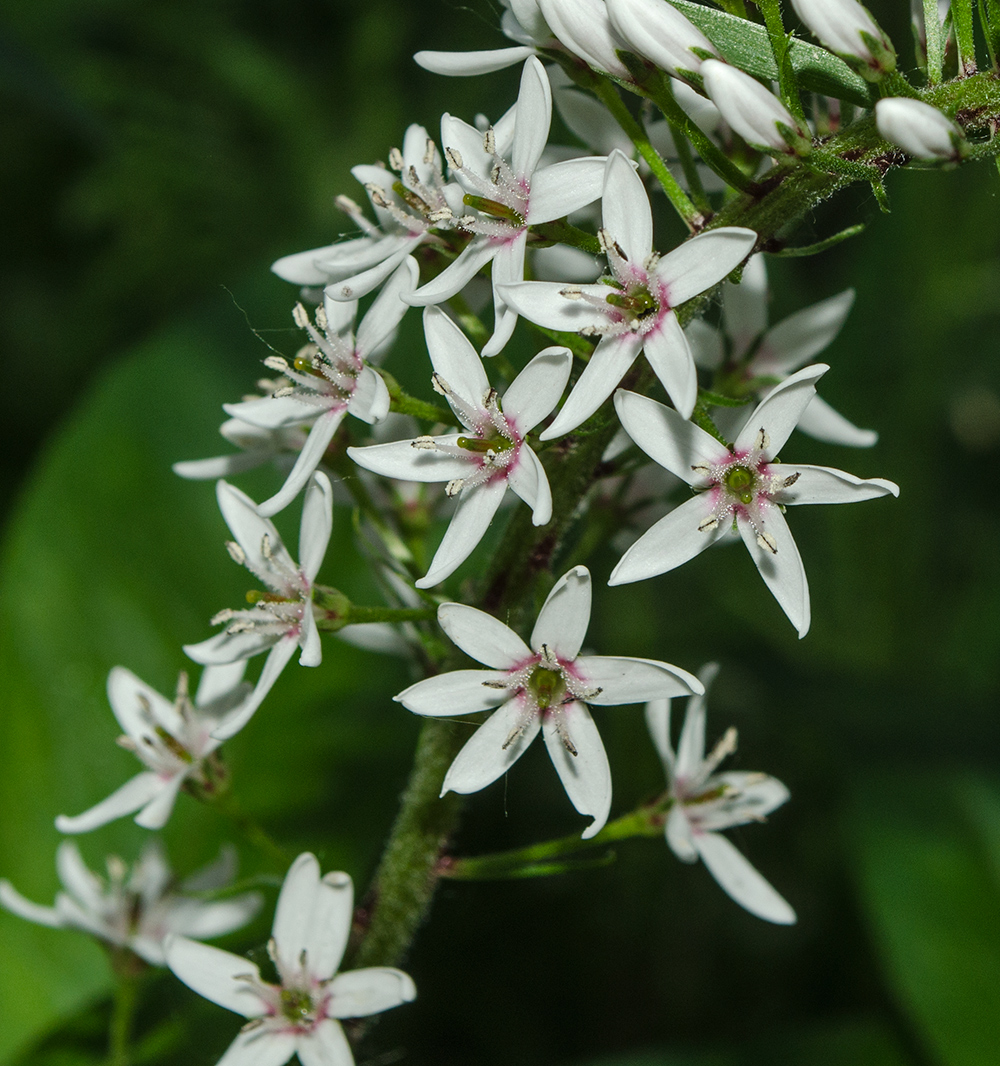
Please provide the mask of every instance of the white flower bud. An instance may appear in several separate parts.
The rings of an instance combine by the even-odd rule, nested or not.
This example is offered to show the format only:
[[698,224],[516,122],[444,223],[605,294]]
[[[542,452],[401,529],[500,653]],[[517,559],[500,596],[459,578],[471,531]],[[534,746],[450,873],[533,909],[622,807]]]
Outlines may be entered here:
[[802,21],[821,42],[833,51],[841,54],[853,56],[870,64],[877,63],[877,58],[861,36],[864,32],[882,43],[891,52],[891,46],[878,25],[864,7],[855,0],[791,0],[792,7]]
[[613,29],[604,0],[538,0],[538,6],[554,35],[566,49],[596,69],[604,71],[626,81],[633,81],[632,75],[618,57],[615,50],[631,50],[630,46]]
[[878,101],[875,110],[877,127],[880,135],[916,159],[927,160],[956,160],[959,155],[959,146],[963,138],[962,131],[937,109],[916,99],[901,97],[888,97]]
[[778,122],[794,130],[798,129],[797,122],[778,99],[754,78],[732,66],[717,60],[708,60],[703,63],[701,71],[706,91],[728,125],[751,145],[788,152],[789,145],[778,129]]
[[696,48],[716,55],[716,50],[709,39],[680,12],[664,0],[605,0],[612,26],[636,53],[669,72],[675,73],[679,70],[699,71],[703,61],[691,50]]

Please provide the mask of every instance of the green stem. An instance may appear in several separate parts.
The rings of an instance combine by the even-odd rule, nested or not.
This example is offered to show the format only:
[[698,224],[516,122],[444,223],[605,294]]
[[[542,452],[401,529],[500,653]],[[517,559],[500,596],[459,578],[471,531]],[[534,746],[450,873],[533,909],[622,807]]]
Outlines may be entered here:
[[943,69],[945,48],[938,11],[938,0],[923,0],[923,5],[927,62],[927,76],[929,85],[934,86],[940,83]]
[[763,14],[772,51],[779,74],[779,90],[782,101],[788,109],[802,124],[806,121],[790,58],[790,42],[784,27],[778,0],[756,0],[757,6]]
[[959,67],[962,74],[966,76],[975,73],[977,68],[972,9],[972,0],[952,0],[951,7],[954,23],[956,39],[959,57]]
[[670,124],[671,133],[678,158],[694,203],[707,219],[713,209],[706,193],[689,142],[678,125]]
[[594,256],[603,256],[603,250],[597,237],[568,223],[564,218],[550,222],[531,226],[531,232],[550,242],[565,244],[578,248]]
[[128,957],[121,948],[112,958],[112,966],[116,974],[117,979],[114,991],[109,1029],[109,1066],[131,1066],[131,1036],[138,999],[140,975],[136,967],[136,959]]
[[453,425],[459,424],[455,416],[450,410],[409,395],[402,388],[392,374],[378,367],[377,372],[382,376],[390,396],[391,410],[397,412],[415,417],[423,421]]

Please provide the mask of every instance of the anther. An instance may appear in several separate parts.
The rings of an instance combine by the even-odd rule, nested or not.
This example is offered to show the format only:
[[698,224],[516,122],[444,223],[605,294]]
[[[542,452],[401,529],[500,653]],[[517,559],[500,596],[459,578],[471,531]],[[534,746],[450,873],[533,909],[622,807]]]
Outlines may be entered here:
[[796,472],[796,473],[784,479],[782,487],[784,488],[788,488],[795,484],[795,482],[800,478],[800,472]]
[[436,450],[437,446],[435,439],[432,436],[424,435],[411,440],[411,447],[421,450]]
[[461,153],[456,149],[448,147],[445,150],[446,157],[449,165],[453,170],[462,170],[464,167],[464,162]]
[[402,155],[398,148],[392,147],[389,153],[389,165],[392,170],[401,173],[404,167],[404,160]]
[[710,467],[706,464],[698,464],[690,466],[692,471],[702,476],[709,477],[711,473]]
[[226,541],[226,548],[231,558],[239,565],[245,565],[246,561],[246,557],[245,553],[239,544],[233,541]]
[[261,553],[265,560],[271,561],[272,557],[272,549],[271,540],[269,534],[266,533],[262,535],[261,542]]
[[360,207],[354,200],[347,196],[342,194],[335,197],[335,206],[344,213],[352,217],[356,217],[361,215],[362,211]]
[[425,143],[425,149],[423,157],[423,163],[426,165],[430,165],[434,163],[436,152],[434,141],[432,139],[428,138]]
[[457,478],[449,481],[444,488],[447,496],[452,497],[458,494],[461,490],[466,480],[461,478]]
[[719,525],[718,517],[714,515],[710,515],[699,524],[698,529],[699,532],[708,532],[716,529]]
[[504,690],[509,687],[505,681],[499,680],[487,680],[480,683],[485,687],[493,689]]
[[761,427],[757,435],[755,442],[755,449],[759,451],[765,451],[769,446],[769,437],[765,429]]
[[390,206],[385,190],[378,186],[372,183],[368,183],[365,187],[369,193],[374,204],[378,207],[386,209]]
[[231,619],[234,615],[234,611],[230,608],[224,608],[215,614],[210,620],[210,625],[218,625]]
[[[280,356],[272,355],[264,359],[264,366],[279,373],[284,373],[290,368],[286,359]],[[262,385],[259,381],[258,388]]]
[[756,541],[759,546],[772,554],[777,554],[778,548],[776,540],[770,533],[761,531],[757,533]]

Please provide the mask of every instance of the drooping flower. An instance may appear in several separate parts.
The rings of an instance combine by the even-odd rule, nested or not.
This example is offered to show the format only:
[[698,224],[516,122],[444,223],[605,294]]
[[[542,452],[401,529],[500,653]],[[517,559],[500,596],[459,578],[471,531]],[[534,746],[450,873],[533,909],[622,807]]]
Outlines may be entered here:
[[[666,842],[681,861],[693,863],[700,857],[723,890],[750,913],[777,924],[793,924],[796,920],[795,912],[728,839],[720,834],[723,829],[759,822],[789,799],[789,791],[780,781],[766,774],[749,772],[715,772],[720,763],[736,750],[737,733],[730,727],[709,755],[705,754],[706,715],[704,694],[690,698],[676,754],[672,746],[670,720],[671,700],[662,698],[646,704],[646,722],[665,769],[671,803],[665,826]],[[718,664],[708,664],[698,675],[707,690],[718,671]]]
[[877,102],[875,108],[876,124],[880,135],[916,159],[931,161],[956,161],[960,158],[965,141],[963,131],[936,108],[919,100],[901,97],[886,97]]
[[370,424],[386,418],[391,401],[383,379],[367,362],[378,358],[391,343],[408,306],[401,297],[413,291],[419,274],[416,262],[409,256],[396,270],[361,321],[355,338],[353,328],[358,302],[338,302],[326,296],[315,327],[300,303],[295,310],[295,323],[308,332],[312,342],[301,350],[291,366],[280,356],[269,357],[264,364],[289,379],[293,383],[267,397],[223,406],[230,415],[265,429],[277,429],[297,424],[319,413],[282,488],[256,509],[265,518],[276,514],[295,498],[315,471],[347,412]]
[[393,148],[388,157],[393,170],[378,165],[356,165],[351,174],[364,185],[378,222],[374,224],[365,217],[360,207],[347,196],[337,197],[337,204],[362,231],[362,236],[280,258],[270,268],[281,278],[304,287],[330,286],[330,299],[348,301],[361,298],[382,284],[420,244],[436,239],[433,231],[450,227],[455,213],[462,214],[462,189],[444,180],[440,153],[424,127],[413,123],[405,132],[402,151]]
[[146,829],[162,829],[171,815],[177,795],[186,782],[206,784],[205,760],[222,742],[212,735],[229,714],[236,713],[252,687],[242,682],[246,661],[240,660],[230,664],[205,667],[194,701],[189,696],[187,674],[181,672],[174,700],[169,701],[124,667],[116,667],[109,673],[107,688],[110,705],[124,732],[118,744],[134,753],[147,768],[92,808],[75,817],[59,815],[54,823],[61,833],[83,833],[137,811],[135,822]]
[[126,948],[153,966],[165,965],[164,940],[173,933],[201,939],[220,937],[243,926],[258,912],[263,899],[255,891],[219,901],[206,901],[183,893],[204,892],[231,884],[236,872],[236,850],[224,848],[220,859],[175,887],[175,880],[158,841],[148,841],[131,871],[118,856],[107,857],[107,881],[92,872],[84,863],[75,842],[62,840],[56,854],[57,871],[65,890],[58,893],[51,909],[26,900],[6,879],[0,880],[0,905],[20,917],[48,927],[79,929],[117,948]]
[[[686,331],[697,365],[710,370],[739,375],[739,385],[753,388],[758,399],[763,399],[774,386],[817,355],[832,343],[846,320],[854,301],[854,289],[849,289],[789,316],[773,327],[768,328],[768,286],[764,255],[755,255],[746,263],[739,286],[725,281],[722,287],[723,331],[716,330],[702,319],[692,320]],[[870,447],[878,440],[876,431],[857,428],[816,394],[803,413],[796,428],[808,435],[825,442],[857,447]],[[723,418],[729,412],[738,421],[742,417],[740,408],[719,410]],[[730,423],[719,421],[720,428],[725,432]]]
[[425,336],[434,371],[434,387],[446,398],[465,431],[348,449],[349,456],[359,465],[382,476],[408,481],[447,482],[447,494],[459,497],[457,509],[425,577],[416,582],[417,587],[430,588],[444,580],[469,556],[484,534],[501,503],[508,486],[532,508],[534,525],[548,524],[552,510],[551,492],[543,466],[524,438],[552,410],[563,393],[570,374],[573,357],[567,348],[550,347],[535,356],[501,396],[491,387],[478,354],[457,325],[439,308],[427,308],[424,313]]
[[575,158],[540,167],[539,163],[549,135],[552,103],[549,79],[542,64],[533,55],[524,63],[510,144],[510,162],[506,161],[503,142],[492,127],[483,135],[479,130],[447,115],[442,118],[442,137],[451,170],[466,191],[465,203],[474,210],[457,221],[460,227],[474,235],[470,243],[440,274],[405,298],[409,303],[421,306],[441,303],[462,290],[483,267],[492,262],[495,326],[493,335],[482,351],[485,357],[499,353],[513,334],[518,313],[505,302],[500,288],[504,283],[522,279],[528,230],[531,225],[552,221],[595,201],[601,194],[604,157]]
[[713,43],[676,8],[662,0],[607,0],[606,6],[612,26],[633,51],[675,76],[684,72],[699,72],[703,59],[695,50],[717,55]]
[[256,594],[252,608],[241,610],[224,609],[215,616],[213,623],[225,623],[225,630],[202,642],[183,648],[196,663],[221,665],[246,660],[266,650],[270,650],[254,690],[236,712],[226,717],[214,732],[217,739],[228,739],[242,728],[258,708],[297,648],[301,646],[300,665],[319,666],[323,653],[313,610],[313,583],[325,555],[332,528],[332,487],[325,473],[314,473],[305,496],[299,538],[300,564],[294,563],[271,520],[261,517],[248,495],[223,480],[217,484],[217,498],[224,518],[236,541],[226,544],[233,559],[250,570],[269,590]]
[[839,55],[856,59],[871,67],[881,67],[884,63],[886,53],[893,53],[891,43],[866,8],[855,0],[791,0],[791,5],[801,20],[824,45]]
[[464,652],[490,669],[453,671],[416,683],[394,698],[415,713],[439,718],[494,710],[457,755],[445,777],[442,790],[467,794],[481,790],[509,770],[541,730],[550,756],[572,804],[582,814],[594,818],[582,837],[594,837],[606,823],[611,803],[611,776],[605,749],[587,705],[608,706],[703,691],[699,680],[679,668],[659,661],[622,657],[579,655],[590,620],[591,580],[587,568],[578,565],[557,581],[540,612],[528,644],[499,620],[477,609],[457,603],[442,604],[437,616],[446,634]]
[[264,980],[257,965],[246,958],[175,935],[166,942],[167,963],[176,976],[200,995],[248,1020],[220,1062],[228,1066],[281,1066],[297,1053],[303,1066],[352,1066],[354,1060],[339,1019],[369,1016],[413,1000],[417,993],[411,977],[396,968],[376,967],[337,973],[350,934],[353,912],[353,886],[349,875],[335,871],[322,876],[314,855],[304,852],[292,863],[279,895],[268,952],[277,972],[277,984]]
[[845,503],[898,494],[898,485],[883,479],[864,479],[827,467],[777,462],[776,458],[815,393],[815,383],[829,367],[819,364],[802,369],[777,386],[749,416],[731,449],[672,410],[647,397],[619,389],[614,401],[623,425],[636,444],[661,465],[687,482],[698,493],[655,524],[624,554],[610,577],[613,585],[641,580],[672,570],[707,548],[735,525],[764,580],[802,638],[810,626],[809,591],[804,567],[782,512],[787,505],[815,503]]
[[753,230],[731,227],[703,232],[662,257],[653,252],[652,214],[644,185],[623,153],[616,151],[608,158],[602,199],[603,227],[600,233],[611,275],[596,284],[569,286],[555,282],[523,282],[502,286],[506,301],[528,319],[550,329],[580,332],[602,338],[562,409],[540,439],[549,440],[566,434],[591,416],[613,391],[642,350],[681,415],[690,417],[697,397],[697,374],[690,349],[673,309],[719,282],[749,253],[757,237]]
[[754,78],[739,69],[719,60],[705,60],[700,70],[706,92],[730,127],[751,145],[765,151],[790,154],[792,147],[780,126],[803,138],[808,138],[808,131],[803,130],[777,97]]

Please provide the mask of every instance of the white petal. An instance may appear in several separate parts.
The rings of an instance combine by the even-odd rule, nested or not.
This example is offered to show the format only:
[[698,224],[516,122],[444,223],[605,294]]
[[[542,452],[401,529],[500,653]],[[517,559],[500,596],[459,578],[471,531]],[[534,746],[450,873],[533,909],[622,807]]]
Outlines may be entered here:
[[267,396],[238,403],[223,404],[223,409],[235,419],[241,422],[257,428],[267,430],[302,424],[315,418],[318,408],[314,405],[291,396],[274,397]]
[[798,475],[793,486],[781,490],[776,497],[776,501],[784,505],[797,504],[829,504],[858,502],[890,495],[898,497],[900,488],[894,483],[882,478],[863,479],[842,471],[825,467],[800,464],[782,464],[776,468],[779,474]]
[[170,778],[161,782],[161,787],[137,815],[134,820],[136,824],[143,828],[151,830],[158,830],[164,827],[169,819],[172,812],[180,789],[188,774],[182,771],[175,774]]
[[735,771],[714,775],[712,781],[725,785],[730,794],[717,800],[698,805],[698,825],[707,830],[723,829],[762,821],[768,814],[788,801],[790,793],[786,786],[774,777],[759,773]]
[[668,697],[647,702],[644,710],[647,727],[652,740],[668,774],[672,774],[675,758],[671,742],[670,730],[671,724],[671,701]]
[[[468,794],[481,790],[505,773],[523,753],[534,739],[541,727],[538,714],[532,714],[526,720],[521,699],[514,698],[502,705],[476,731],[459,752],[445,776],[441,795],[451,791]],[[517,736],[511,736],[523,724],[523,732]]]
[[[570,800],[578,812],[594,819],[581,835],[585,839],[595,836],[604,826],[610,811],[612,792],[610,768],[602,740],[588,709],[581,703],[574,701],[546,713],[543,723],[543,734],[549,754]],[[576,754],[571,753],[564,742],[561,734],[563,730],[575,748]]]
[[513,421],[519,433],[524,437],[552,411],[564,392],[572,367],[572,353],[565,347],[554,346],[545,349],[533,358],[515,378],[502,397],[502,409],[507,418]]
[[463,52],[421,51],[414,54],[414,61],[428,71],[441,75],[465,76],[491,73],[518,64],[534,54],[534,48],[519,46],[501,49]]
[[300,1035],[297,1039],[296,1049],[302,1066],[354,1066],[354,1061],[350,1046],[340,1024],[331,1018],[327,1018],[309,1033]]
[[172,471],[179,476],[191,480],[214,480],[242,473],[262,465],[274,456],[276,450],[271,447],[251,449],[227,455],[197,460],[175,462],[171,467]]
[[562,660],[574,660],[579,653],[590,621],[592,594],[591,578],[588,569],[583,566],[576,566],[561,577],[551,590],[540,611],[530,639],[530,645],[537,652],[545,645]]
[[[385,280],[423,241],[424,235],[422,230],[416,233],[409,234],[396,238],[383,238],[382,242],[385,246],[383,250],[387,257],[377,264],[359,273],[355,273],[341,278],[326,288],[325,296],[330,299],[340,301],[363,297],[382,284]],[[396,249],[388,254],[391,248]]]
[[332,531],[332,485],[324,472],[316,472],[311,479],[305,495],[299,533],[299,552],[301,569],[310,583],[315,579],[324,558]]
[[745,355],[751,346],[767,329],[768,319],[768,283],[764,255],[759,253],[752,256],[745,265],[739,285],[727,281],[723,287],[723,326],[732,343],[734,358],[738,359]]
[[697,400],[698,384],[695,363],[684,332],[673,311],[661,315],[655,328],[644,336],[644,350],[647,359],[680,415],[685,418],[690,418]]
[[501,479],[462,492],[455,512],[425,576],[414,583],[417,588],[431,588],[446,579],[467,559],[483,537],[501,503],[507,488],[506,479]]
[[[595,286],[569,286],[564,282],[531,282],[505,284],[500,291],[506,303],[530,321],[548,328],[568,332],[575,332],[586,327],[598,325],[606,321],[605,316],[583,300],[569,298],[561,294],[568,289],[579,288],[588,291]],[[606,287],[601,286],[601,296],[607,292]]]
[[565,86],[555,86],[553,92],[556,108],[567,128],[585,145],[600,154],[609,155],[616,150],[622,150],[628,157],[634,150],[632,143],[600,102],[570,83]]
[[459,396],[479,407],[490,388],[489,381],[479,355],[461,329],[445,312],[438,308],[427,308],[422,315],[426,342],[434,370]]
[[524,444],[520,448],[516,464],[509,468],[507,481],[510,488],[514,492],[532,508],[532,521],[535,526],[546,525],[552,518],[552,502],[551,489],[544,469],[539,459],[531,448]]
[[196,707],[203,708],[234,695],[235,691],[242,682],[246,667],[246,661],[238,661],[232,664],[207,666],[202,672],[194,701]]
[[313,908],[306,933],[307,963],[311,976],[325,981],[336,972],[346,948],[353,920],[353,885],[350,877],[344,872],[328,872],[320,881],[314,899]]
[[727,532],[728,524],[722,521],[714,530],[700,530],[699,525],[711,514],[712,504],[704,494],[688,500],[658,521],[627,550],[614,569],[609,580],[610,586],[642,580],[667,572],[683,564],[707,548]]
[[207,939],[223,936],[244,926],[260,910],[264,898],[258,893],[248,893],[231,899],[212,902],[197,900],[185,901],[182,910],[171,915],[170,925],[173,932],[198,940]]
[[810,401],[799,421],[797,428],[802,432],[823,442],[855,447],[871,447],[878,441],[877,431],[857,427],[817,395]]
[[400,970],[388,967],[373,967],[338,974],[329,988],[332,994],[331,1013],[334,1018],[346,1018],[363,1017],[382,1012],[416,999],[416,988],[411,978]]
[[777,548],[775,552],[761,546],[753,529],[745,518],[738,517],[737,522],[740,533],[762,577],[777,601],[796,629],[800,638],[805,636],[810,626],[811,617],[809,592],[806,575],[797,547],[785,520],[778,507],[771,505],[764,516],[764,531],[773,538]]
[[753,374],[783,376],[797,369],[827,347],[836,337],[850,313],[855,294],[852,288],[837,295],[800,311],[786,318],[766,334],[757,353],[751,361],[750,368]]
[[435,305],[449,299],[465,287],[494,256],[499,248],[498,244],[482,236],[476,236],[471,242],[440,274],[424,285],[406,296],[406,303],[417,306]]
[[692,828],[687,816],[683,803],[676,801],[670,809],[665,826],[665,838],[669,847],[681,861],[692,863],[697,860],[698,853],[694,845]]
[[11,913],[26,920],[52,928],[61,928],[64,924],[63,918],[55,908],[45,907],[28,900],[24,897],[5,879],[0,879],[0,904]]
[[376,244],[371,238],[361,237],[350,241],[308,250],[284,256],[273,263],[271,269],[276,275],[286,281],[302,286],[323,286],[330,280],[330,273],[318,265],[325,260],[367,255]]
[[780,924],[794,924],[796,920],[795,912],[789,905],[736,848],[727,838],[715,833],[694,834],[694,843],[702,859],[717,882],[730,897],[751,913],[765,920]]
[[[413,439],[369,446],[348,448],[347,453],[352,460],[363,468],[386,477],[409,481],[428,482],[448,481],[468,476],[472,469],[471,463],[458,457],[426,448],[414,447]],[[455,447],[460,434],[452,434],[433,438],[439,444]]]
[[630,262],[641,268],[652,252],[653,240],[652,213],[647,193],[642,180],[634,169],[631,161],[621,151],[615,151],[608,158],[605,172],[602,202],[602,217],[603,227],[622,249]]
[[689,484],[704,485],[706,481],[704,474],[693,469],[717,463],[730,458],[730,452],[723,444],[675,411],[648,397],[625,390],[619,390],[615,396],[615,406],[622,424],[634,442],[659,464]]
[[147,803],[163,789],[165,783],[159,774],[147,771],[138,774],[102,801],[78,816],[59,815],[55,820],[56,829],[61,833],[70,834],[87,832],[136,811]]
[[578,670],[592,685],[603,690],[597,695],[586,700],[589,704],[603,706],[638,703],[655,698],[682,696],[699,692],[703,686],[695,676],[671,664],[641,658],[602,656],[582,656],[577,661]]
[[356,299],[346,301],[335,299],[332,295],[324,291],[323,298],[323,307],[326,318],[325,333],[338,336],[346,346],[353,347],[353,336],[354,326],[359,304]]
[[354,389],[347,404],[347,409],[352,415],[369,424],[375,424],[385,419],[391,406],[391,399],[382,376],[366,364],[361,369],[356,380]]
[[524,178],[532,174],[547,143],[551,118],[551,91],[547,74],[538,57],[532,56],[525,61],[521,77],[516,111],[514,139],[512,150],[512,170],[517,177]]
[[334,635],[337,639],[360,649],[380,654],[407,656],[410,650],[410,645],[402,634],[391,623],[354,623],[338,631]]
[[610,335],[602,338],[566,401],[553,422],[539,437],[544,441],[558,438],[576,428],[597,411],[615,389],[636,358],[642,346],[643,338],[636,333],[626,333],[616,336]]
[[183,649],[188,656],[200,664],[224,665],[246,660],[272,647],[281,637],[274,634],[255,629],[233,634],[223,631],[199,643],[184,645]]
[[597,156],[576,158],[555,163],[538,170],[532,175],[527,220],[531,224],[538,224],[553,220],[581,209],[601,197],[604,180],[605,158]]
[[166,699],[126,668],[118,666],[109,671],[107,685],[107,695],[113,712],[119,724],[127,735],[136,742],[149,733],[151,728],[150,716],[174,735],[179,735],[183,725],[172,702]]
[[493,261],[492,278],[495,318],[494,333],[482,349],[482,357],[491,357],[500,353],[513,335],[518,316],[516,310],[508,306],[503,298],[502,292],[506,285],[523,280],[527,237],[527,229],[521,229],[513,240],[506,241],[500,247]]
[[70,894],[89,911],[96,914],[102,912],[103,892],[101,881],[86,867],[75,843],[64,839],[57,848],[56,865],[60,880]]
[[287,635],[280,638],[270,651],[253,692],[232,714],[225,717],[211,735],[218,740],[229,739],[242,729],[254,714],[267,695],[283,669],[290,660],[298,645],[298,638],[293,635]]
[[520,637],[502,622],[483,611],[459,603],[444,603],[438,609],[437,616],[439,624],[451,641],[472,658],[495,670],[510,670],[532,657],[532,652]]
[[[483,131],[445,112],[441,120],[441,142],[443,147],[457,152],[462,157],[464,168],[476,174],[486,181],[490,181],[493,164],[493,158],[485,153]],[[494,127],[497,143],[497,153],[504,158],[507,153],[496,128],[498,122]],[[476,187],[470,183],[462,184],[464,176],[460,174],[455,175],[460,188],[473,192],[477,191]],[[512,135],[516,114],[516,105],[510,109],[508,122],[509,126],[508,136]]]
[[247,975],[260,980],[258,967],[245,958],[177,935],[167,937],[164,945],[167,964],[177,977],[200,995],[225,1008],[249,1018],[263,1015],[265,1007],[261,1000],[241,977]]
[[826,364],[816,364],[800,370],[775,387],[747,419],[735,442],[735,451],[750,451],[760,431],[764,430],[769,442],[764,451],[768,459],[776,456],[794,429],[806,407],[815,395],[815,384],[829,368]]
[[705,775],[703,766],[705,756],[706,734],[706,712],[704,696],[698,695],[689,700],[678,744],[673,778],[685,785]]
[[272,497],[259,505],[257,509],[260,515],[266,518],[275,515],[291,503],[310,479],[323,457],[347,411],[347,404],[340,404],[325,411],[314,424],[282,488]]
[[302,650],[299,659],[300,665],[308,667],[318,667],[322,661],[322,644],[315,617],[310,605],[307,606],[303,613],[301,630],[299,634],[298,641]]
[[788,146],[778,128],[778,122],[792,129],[796,129],[796,122],[777,97],[752,77],[735,67],[717,60],[707,60],[700,69],[706,92],[730,127],[752,145],[784,153],[788,151]]
[[272,935],[275,943],[279,972],[290,973],[298,969],[302,952],[311,944],[313,914],[320,887],[320,868],[316,857],[308,851],[297,856],[286,874],[278,897],[272,929]]
[[702,61],[691,49],[696,48],[715,54],[715,47],[687,18],[672,6],[659,0],[609,0],[607,7],[613,26],[634,51],[667,71],[688,70],[697,72]]
[[713,286],[729,274],[751,251],[758,236],[754,231],[739,227],[725,227],[707,231],[689,239],[661,259],[655,267],[655,274],[667,285],[671,307],[675,307]]
[[538,0],[538,6],[556,38],[569,50],[597,69],[605,71],[625,81],[632,81],[632,76],[615,52],[629,46],[614,32],[603,0]]
[[393,698],[411,711],[424,716],[441,717],[464,715],[494,708],[507,697],[505,692],[489,686],[485,683],[505,680],[505,674],[498,671],[469,669],[452,671],[422,680],[409,687]]
[[276,587],[273,568],[262,552],[263,540],[267,538],[270,554],[280,568],[295,572],[297,568],[284,546],[276,528],[268,518],[262,517],[253,501],[242,491],[224,481],[218,481],[216,489],[217,499],[224,519],[246,557],[245,565],[259,578],[276,591],[287,591]]
[[284,1032],[251,1030],[247,1032],[241,1032],[234,1040],[216,1066],[282,1066],[291,1059],[296,1050],[297,1039],[293,1034]]
[[394,335],[409,306],[401,297],[405,293],[412,292],[416,287],[419,277],[419,268],[412,256],[408,256],[391,275],[359,325],[354,349],[362,359],[369,359]]

